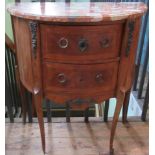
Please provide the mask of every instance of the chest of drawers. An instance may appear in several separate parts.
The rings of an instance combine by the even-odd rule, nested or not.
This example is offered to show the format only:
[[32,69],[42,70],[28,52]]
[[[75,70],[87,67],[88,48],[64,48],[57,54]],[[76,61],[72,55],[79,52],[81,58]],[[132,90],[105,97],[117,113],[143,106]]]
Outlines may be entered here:
[[79,108],[84,109],[88,108],[91,103],[99,103],[112,97],[117,97],[117,102],[112,127],[110,141],[110,154],[113,154],[113,141],[119,113],[121,108],[127,91],[131,88],[134,70],[134,64],[141,21],[141,17],[147,8],[144,3],[15,3],[8,7],[8,10],[12,17],[13,26],[19,70],[20,78],[21,82],[25,88],[33,94],[41,133],[43,151],[45,152],[45,137],[41,103],[43,98],[54,101],[59,104],[67,104],[73,108]]

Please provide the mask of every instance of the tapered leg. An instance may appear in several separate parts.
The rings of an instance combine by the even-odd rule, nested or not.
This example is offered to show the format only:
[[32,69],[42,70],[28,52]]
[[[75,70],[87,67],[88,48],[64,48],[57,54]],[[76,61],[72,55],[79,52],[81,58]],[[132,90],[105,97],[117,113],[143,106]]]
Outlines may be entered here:
[[66,103],[66,122],[69,123],[70,121],[70,107],[69,103]]
[[32,94],[30,92],[26,91],[26,95],[27,107],[28,119],[29,123],[32,123],[33,122],[32,113]]
[[89,108],[88,108],[84,111],[85,121],[87,124],[89,121]]
[[107,122],[108,120],[108,116],[109,104],[109,100],[106,100],[105,103],[104,116],[104,122]]
[[32,116],[34,117],[36,113],[34,101],[34,96],[32,94]]
[[115,133],[118,120],[121,108],[123,104],[125,96],[125,93],[121,92],[120,92],[117,97],[117,101],[115,111],[113,120],[112,125],[111,133],[110,138],[110,155],[113,155],[114,150],[113,149],[113,142]]
[[47,115],[47,121],[50,122],[51,122],[51,105],[50,100],[46,99],[46,103]]
[[42,96],[39,92],[38,94],[35,94],[34,97],[34,101],[37,115],[40,129],[41,137],[43,151],[45,154],[45,138],[44,123],[43,118],[42,103]]
[[122,122],[125,123],[127,122],[127,116],[129,103],[130,95],[130,91],[129,91],[125,93],[125,97],[123,105],[122,114]]
[[23,117],[22,115],[23,119],[23,123],[25,124],[26,123],[26,119],[27,107],[26,99],[25,94],[26,91],[23,85],[22,84],[21,82],[19,88],[20,89],[19,94],[20,92],[21,100],[22,107],[22,111]]

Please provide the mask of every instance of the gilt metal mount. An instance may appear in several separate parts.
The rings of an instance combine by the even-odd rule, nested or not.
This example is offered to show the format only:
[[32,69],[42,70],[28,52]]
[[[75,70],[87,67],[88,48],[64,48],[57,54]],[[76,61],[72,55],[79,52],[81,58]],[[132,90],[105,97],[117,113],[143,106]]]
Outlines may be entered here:
[[131,46],[131,45],[133,41],[133,34],[135,26],[135,21],[131,20],[133,21],[129,21],[128,26],[128,38],[126,52],[126,53],[127,58],[130,52]]
[[29,24],[30,29],[31,33],[31,37],[32,51],[33,58],[36,58],[36,54],[37,44],[37,31],[38,23],[33,21],[30,21]]

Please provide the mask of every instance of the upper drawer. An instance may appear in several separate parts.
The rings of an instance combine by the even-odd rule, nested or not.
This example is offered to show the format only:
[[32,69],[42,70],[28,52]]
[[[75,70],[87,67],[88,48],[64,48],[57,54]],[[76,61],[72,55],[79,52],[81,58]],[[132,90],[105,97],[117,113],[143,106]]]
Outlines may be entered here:
[[104,58],[105,59],[114,58],[119,56],[120,47],[121,43],[122,30],[123,26],[122,24],[109,25],[97,26],[57,26],[47,25],[41,24],[41,47],[43,55],[43,59],[44,58],[61,62],[78,62],[82,63],[95,61],[96,63],[97,61],[102,62]]

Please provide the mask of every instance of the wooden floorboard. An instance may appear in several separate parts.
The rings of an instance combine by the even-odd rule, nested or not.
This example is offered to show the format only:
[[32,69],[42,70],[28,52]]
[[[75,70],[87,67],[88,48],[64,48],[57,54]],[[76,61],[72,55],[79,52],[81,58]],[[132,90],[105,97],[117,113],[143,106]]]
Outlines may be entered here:
[[[55,123],[45,123],[46,141],[46,151],[48,155],[109,155],[109,141],[111,125],[111,122],[103,123],[101,119],[90,119],[90,123],[84,123],[80,118],[76,119],[71,119],[71,123],[65,123],[65,121],[58,122],[58,120],[64,120],[62,119],[56,119],[57,121],[52,121]],[[24,125],[18,122],[19,123],[6,123],[6,155],[43,155],[41,147],[40,135],[39,130],[38,123],[31,123],[33,124],[28,123]],[[149,127],[148,122],[135,121],[137,122],[132,121],[125,125],[120,122],[118,124],[114,145],[115,151],[115,155],[149,155],[148,147],[149,139]]]

